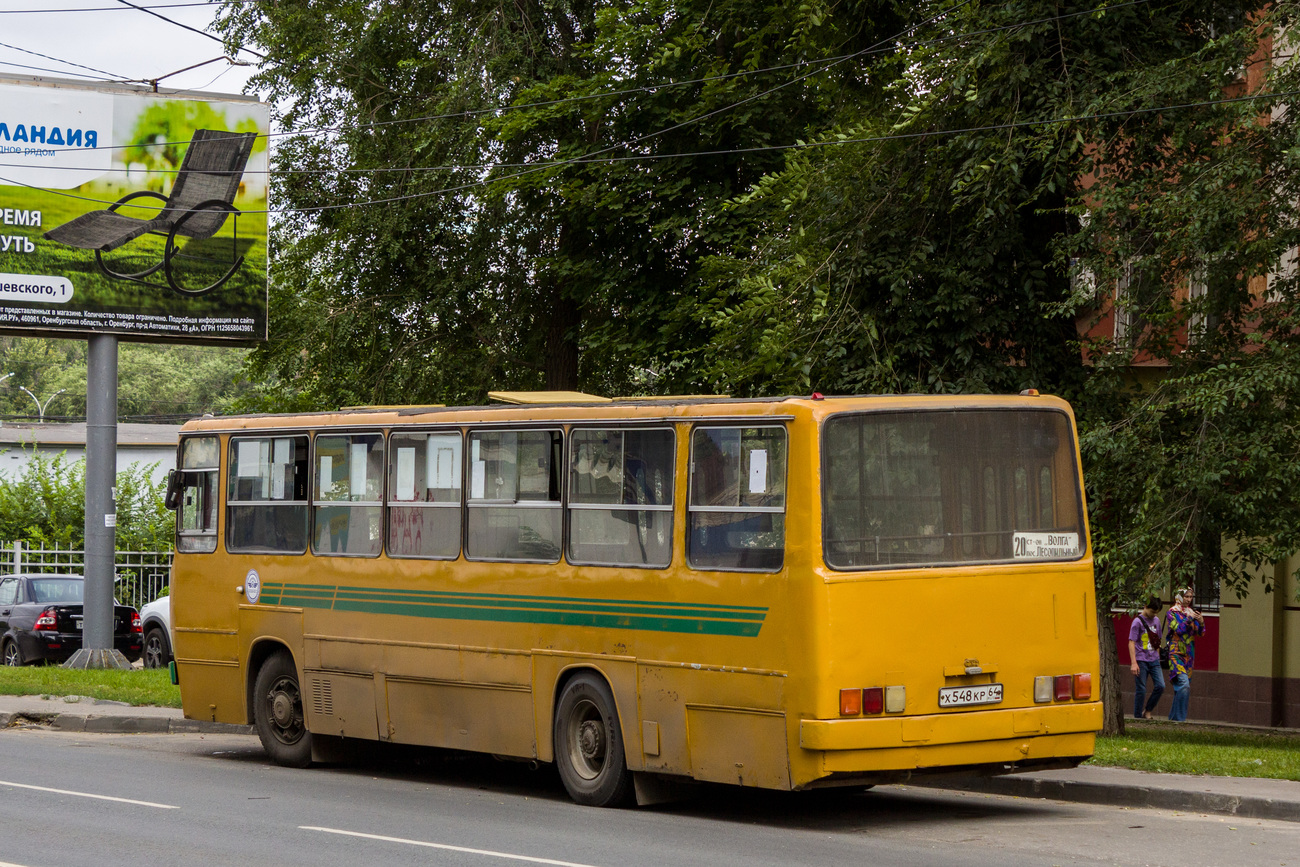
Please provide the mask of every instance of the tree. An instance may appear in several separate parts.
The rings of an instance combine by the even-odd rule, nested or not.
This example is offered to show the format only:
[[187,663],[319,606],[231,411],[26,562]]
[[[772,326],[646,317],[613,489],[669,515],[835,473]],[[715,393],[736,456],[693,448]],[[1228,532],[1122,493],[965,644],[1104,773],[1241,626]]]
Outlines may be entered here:
[[[1286,303],[1258,306],[1249,281],[1276,267],[1283,250],[1295,244],[1293,212],[1291,121],[1260,123],[1277,100],[1225,103],[1263,34],[1285,22],[1281,8],[1251,22],[1252,4],[1193,2],[1083,6],[1019,0],[994,6],[958,3],[915,42],[889,108],[826,136],[736,203],[766,212],[760,239],[710,263],[712,292],[693,302],[713,337],[682,354],[725,391],[1017,391],[1030,386],[1070,397],[1080,416],[1098,570],[1100,645],[1111,728],[1121,723],[1110,611],[1189,575],[1210,543],[1225,535],[1237,543],[1224,572],[1237,587],[1244,571],[1299,547],[1300,508],[1290,492],[1295,469],[1294,328]],[[1109,308],[1105,298],[1121,283],[1137,321],[1135,342],[1122,346],[1080,338],[1077,323]],[[1190,306],[1174,300],[1193,264],[1212,291]],[[1130,373],[1134,360],[1158,362],[1166,370],[1153,390],[1138,387]],[[1191,352],[1183,352],[1189,320],[1213,324]],[[1294,91],[1288,59],[1266,84],[1276,92]]]
[[[253,389],[239,374],[248,350],[223,347],[143,344],[124,342],[119,347],[118,413],[121,419],[194,418],[206,412],[230,409],[241,395]],[[87,346],[85,341],[29,337],[0,338],[0,373],[14,374],[0,384],[0,414],[10,418],[37,418],[36,401],[18,386],[25,387],[47,407],[46,420],[84,417],[86,410],[86,378]]]
[[288,134],[275,153],[277,201],[289,209],[272,232],[272,341],[254,354],[254,375],[281,383],[264,395],[272,406],[482,400],[489,388],[583,388],[614,392],[659,390],[692,377],[664,375],[678,347],[707,340],[686,309],[704,257],[744,242],[743,216],[721,206],[782,163],[781,154],[752,150],[809,135],[880,97],[880,87],[853,64],[839,64],[810,76],[821,58],[860,50],[899,28],[900,15],[890,4],[654,1],[496,4],[470,0],[410,0],[378,6],[355,0],[322,3],[230,4],[221,23],[229,39],[259,45],[268,56],[256,83],[287,109],[280,121]]

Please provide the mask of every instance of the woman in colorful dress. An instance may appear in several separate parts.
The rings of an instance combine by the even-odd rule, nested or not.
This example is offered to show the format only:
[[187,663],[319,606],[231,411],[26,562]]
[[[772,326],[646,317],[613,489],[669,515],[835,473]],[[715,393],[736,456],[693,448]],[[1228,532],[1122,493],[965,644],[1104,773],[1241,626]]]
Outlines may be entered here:
[[1165,640],[1169,648],[1170,672],[1169,681],[1175,692],[1168,719],[1172,721],[1186,721],[1190,697],[1190,672],[1194,666],[1196,638],[1205,632],[1203,616],[1192,608],[1193,592],[1191,588],[1185,588],[1175,593],[1175,603],[1165,615]]

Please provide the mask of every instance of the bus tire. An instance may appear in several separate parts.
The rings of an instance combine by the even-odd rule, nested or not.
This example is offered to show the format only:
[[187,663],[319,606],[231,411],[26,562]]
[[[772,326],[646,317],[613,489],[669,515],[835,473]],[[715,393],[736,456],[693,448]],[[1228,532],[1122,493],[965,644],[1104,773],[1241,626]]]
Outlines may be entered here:
[[254,721],[260,739],[267,753],[274,762],[284,767],[305,768],[311,763],[311,736],[306,726],[297,672],[292,657],[281,651],[267,658],[258,672],[254,688]]
[[630,800],[633,790],[633,777],[627,767],[624,743],[612,693],[602,678],[590,672],[583,672],[576,675],[565,685],[556,708],[553,730],[554,755],[561,779],[570,797],[578,804],[601,807],[621,806]]

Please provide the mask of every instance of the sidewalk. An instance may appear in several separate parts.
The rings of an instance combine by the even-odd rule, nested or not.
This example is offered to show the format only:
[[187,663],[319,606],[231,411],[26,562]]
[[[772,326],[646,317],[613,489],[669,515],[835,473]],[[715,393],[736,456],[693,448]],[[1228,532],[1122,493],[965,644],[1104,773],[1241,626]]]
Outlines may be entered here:
[[[1072,770],[1039,772],[995,777],[966,777],[918,778],[906,785],[966,791],[1027,798],[1047,799],[1128,807],[1146,807],[1252,818],[1300,822],[1300,782],[1267,779],[1159,774],[1116,768],[1084,766]],[[99,733],[206,733],[253,734],[253,727],[184,719],[180,709],[147,706],[141,707],[83,697],[0,696],[0,729],[26,725],[47,726],[65,731]]]
[[1004,795],[1129,807],[1146,807],[1190,812],[1222,814],[1250,818],[1300,822],[1300,782],[1285,780],[1152,773],[1127,769],[1085,765],[1071,770],[1028,773],[988,778],[950,777],[928,781],[917,779],[911,785]]
[[46,698],[39,696],[16,696],[0,695],[0,729],[24,725],[41,725],[66,731],[104,733],[208,733],[253,734],[251,726],[184,719],[181,709],[152,706],[133,706],[123,703],[76,696]]

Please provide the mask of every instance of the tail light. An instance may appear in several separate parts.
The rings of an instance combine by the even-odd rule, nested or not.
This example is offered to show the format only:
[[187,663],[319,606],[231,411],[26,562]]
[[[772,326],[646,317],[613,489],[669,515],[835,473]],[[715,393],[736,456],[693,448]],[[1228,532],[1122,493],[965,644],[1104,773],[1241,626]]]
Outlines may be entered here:
[[873,715],[884,713],[902,713],[906,707],[906,687],[901,685],[894,686],[840,689],[839,693],[840,699],[840,712],[842,716]]
[[1052,701],[1053,695],[1053,686],[1054,678],[1051,676],[1037,676],[1034,680],[1034,701],[1037,703],[1044,703]]
[[1089,700],[1091,697],[1091,677],[1090,673],[1080,673],[1073,676],[1073,696],[1075,700]]
[[862,710],[862,690],[858,688],[840,690],[840,713],[844,716],[855,716],[861,714]]
[[863,714],[879,714],[883,712],[884,706],[884,689],[879,687],[863,688]]
[[142,633],[142,622],[138,613],[134,612],[133,611],[131,623],[131,633]]
[[1069,675],[1062,675],[1054,677],[1054,697],[1056,701],[1067,701],[1072,698],[1073,686],[1073,678]]
[[57,631],[57,623],[56,610],[53,608],[45,608],[35,621],[34,630]]

